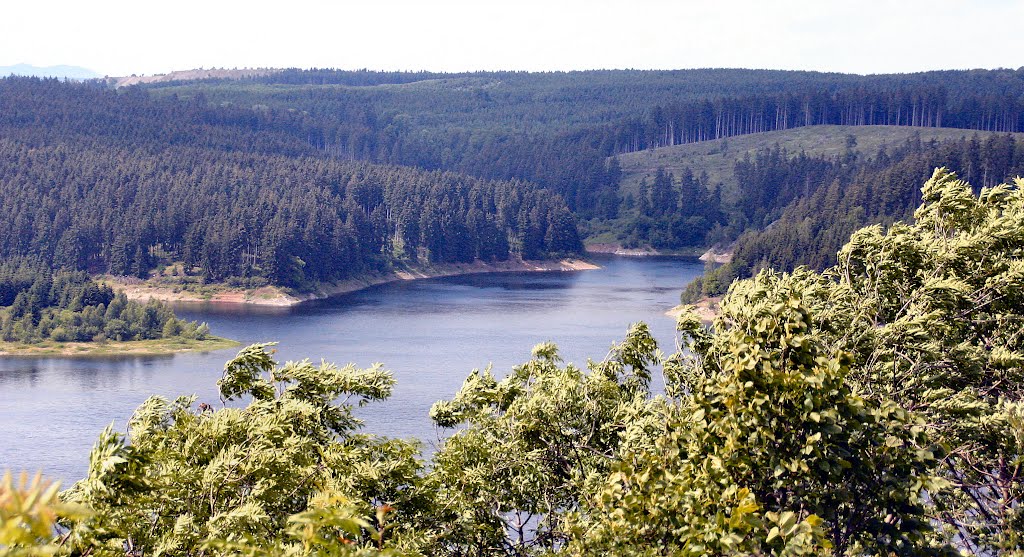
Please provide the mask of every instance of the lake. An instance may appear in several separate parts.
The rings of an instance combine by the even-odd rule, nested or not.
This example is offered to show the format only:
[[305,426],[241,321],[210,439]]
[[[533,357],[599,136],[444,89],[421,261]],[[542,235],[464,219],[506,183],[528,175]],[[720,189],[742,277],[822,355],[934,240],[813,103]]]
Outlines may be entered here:
[[[241,307],[225,305],[175,306],[180,317],[208,322],[214,334],[248,343],[278,341],[278,361],[308,359],[365,367],[381,361],[398,381],[391,399],[359,409],[368,433],[424,440],[428,453],[444,435],[431,424],[427,412],[435,401],[452,397],[470,370],[493,364],[495,374],[503,377],[514,365],[527,361],[535,343],[555,341],[564,360],[584,366],[588,358],[603,360],[612,344],[622,338],[631,322],[646,321],[666,353],[674,348],[674,321],[663,312],[677,303],[682,288],[703,271],[703,264],[694,258],[593,256],[602,269],[588,271],[484,274],[385,284],[350,294],[288,308]],[[192,394],[216,407],[220,404],[216,389],[224,364],[237,350],[231,349],[217,352],[151,357],[75,359],[47,358],[0,358],[0,469],[39,471],[68,485],[86,473],[88,452],[101,430],[111,423],[121,432],[134,409],[150,395],[174,396]]]

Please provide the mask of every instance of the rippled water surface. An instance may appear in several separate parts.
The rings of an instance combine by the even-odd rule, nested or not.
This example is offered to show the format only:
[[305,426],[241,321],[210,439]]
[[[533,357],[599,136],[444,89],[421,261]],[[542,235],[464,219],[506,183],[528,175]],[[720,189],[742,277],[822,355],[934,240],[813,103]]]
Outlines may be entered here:
[[[613,342],[621,338],[631,322],[646,321],[666,351],[673,346],[674,321],[662,313],[677,303],[680,290],[704,268],[698,260],[666,257],[632,258],[605,257],[594,260],[603,267],[595,271],[474,275],[389,284],[343,296],[286,309],[197,306],[176,308],[180,316],[209,322],[214,333],[247,343],[277,341],[280,361],[306,358],[367,366],[380,361],[393,372],[398,382],[391,400],[360,409],[367,431],[384,435],[419,438],[431,445],[440,437],[426,416],[432,402],[452,396],[470,370],[493,364],[496,375],[503,375],[514,365],[526,361],[535,343],[554,340],[566,361],[584,365],[587,358],[602,359]],[[236,349],[208,353],[153,357],[86,359],[0,358],[0,469],[37,471],[70,482],[85,474],[89,449],[101,430],[110,423],[121,432],[135,407],[151,395],[197,394],[200,400],[219,405],[215,384],[225,363]]]

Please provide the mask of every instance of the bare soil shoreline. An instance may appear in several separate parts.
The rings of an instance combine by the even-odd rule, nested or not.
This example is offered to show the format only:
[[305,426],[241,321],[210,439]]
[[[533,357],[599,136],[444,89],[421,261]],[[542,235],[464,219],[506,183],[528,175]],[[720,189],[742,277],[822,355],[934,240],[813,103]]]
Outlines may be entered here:
[[692,307],[703,323],[710,324],[720,314],[719,305],[722,296],[715,297],[705,297],[693,304],[685,305],[678,305],[665,312],[666,315],[677,319],[688,307]]
[[123,277],[103,276],[98,279],[118,291],[123,291],[130,300],[145,301],[153,299],[168,302],[207,302],[221,304],[245,304],[282,307],[293,306],[304,302],[357,291],[373,286],[392,282],[484,273],[550,271],[575,271],[598,269],[598,265],[579,259],[533,261],[517,260],[490,263],[482,262],[446,264],[402,268],[390,272],[319,285],[311,292],[295,294],[273,285],[254,289],[234,288],[219,284],[206,292],[197,292],[185,286],[145,281]]

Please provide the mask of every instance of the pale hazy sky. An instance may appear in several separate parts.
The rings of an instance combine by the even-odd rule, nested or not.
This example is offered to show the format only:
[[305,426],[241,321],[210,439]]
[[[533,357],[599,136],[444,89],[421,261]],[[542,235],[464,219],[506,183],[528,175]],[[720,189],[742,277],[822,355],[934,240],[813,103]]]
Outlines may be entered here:
[[0,6],[0,64],[79,65],[107,75],[149,74],[201,67],[320,67],[450,71],[510,69],[521,70],[561,70],[607,68],[666,69],[712,67],[799,69],[861,73],[909,72],[936,69],[1024,67],[1024,0],[863,0],[859,1],[799,0],[646,0],[592,1],[398,0],[357,1],[300,0],[232,2],[217,0],[6,0]]

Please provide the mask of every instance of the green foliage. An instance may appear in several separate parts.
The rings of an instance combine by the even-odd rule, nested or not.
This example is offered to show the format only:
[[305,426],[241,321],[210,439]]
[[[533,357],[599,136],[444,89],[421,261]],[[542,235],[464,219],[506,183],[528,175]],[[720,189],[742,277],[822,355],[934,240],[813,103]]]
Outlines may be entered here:
[[[1020,511],[1024,490],[1019,420],[1024,391],[1024,314],[1024,268],[1021,261],[1024,250],[1024,182],[984,188],[975,196],[970,185],[943,169],[937,169],[922,190],[923,204],[914,214],[915,224],[898,223],[885,230],[876,225],[856,232],[838,255],[838,263],[821,276],[803,269],[781,279],[769,274],[760,274],[755,283],[799,282],[801,303],[810,308],[817,340],[831,352],[851,354],[850,381],[866,399],[877,405],[894,403],[912,412],[927,425],[928,439],[945,447],[931,473],[941,478],[930,495],[929,517],[946,527],[947,535],[966,551],[978,554],[1021,550]],[[750,304],[749,283],[734,284],[731,296],[743,296]],[[733,322],[738,318],[727,310],[722,319]]]
[[[201,554],[203,547],[218,547],[231,552],[247,546],[246,554],[276,554],[283,551],[320,555],[336,554],[322,550],[323,535],[342,530],[353,547],[381,549],[384,540],[383,525],[372,522],[377,529],[360,527],[382,506],[393,505],[398,516],[414,512],[419,465],[414,445],[355,433],[361,423],[352,416],[350,404],[337,402],[338,398],[367,402],[388,397],[393,383],[390,374],[377,367],[366,370],[303,361],[277,366],[263,344],[245,348],[227,364],[220,385],[223,398],[252,397],[247,406],[215,409],[204,403],[195,408],[196,397],[182,397],[172,402],[156,396],[146,401],[130,419],[128,439],[107,431],[101,436],[90,458],[89,475],[66,494],[67,499],[90,507],[95,514],[71,527],[71,539],[81,551],[99,546],[120,553]],[[392,528],[388,532],[389,542],[401,533]],[[346,550],[337,554],[371,554]]]
[[919,186],[938,166],[959,169],[978,186],[992,187],[1000,181],[1024,174],[1024,144],[1018,136],[989,134],[982,138],[977,135],[941,142],[923,142],[917,137],[852,160],[834,156],[809,157],[802,154],[792,157],[776,148],[759,152],[752,159],[736,162],[735,173],[742,186],[741,206],[751,227],[735,241],[733,261],[703,276],[689,291],[688,300],[724,293],[734,279],[751,277],[764,267],[788,272],[803,264],[820,271],[834,264],[836,252],[863,226],[878,223],[889,226],[900,219],[910,221],[922,199]]
[[932,435],[951,449],[943,462],[942,473],[954,488],[936,497],[938,516],[961,536],[969,549],[980,552],[1024,548],[1019,533],[1019,509],[1024,499],[1022,448],[1016,426],[1024,396],[1024,285],[1024,181],[982,189],[979,196],[953,174],[939,168],[923,189],[925,203],[915,212],[915,225],[895,225],[886,232],[875,226],[858,232],[840,253],[838,265],[828,275],[837,283],[823,302],[834,308],[821,316],[831,345],[854,352],[859,362],[857,382],[875,398],[888,397],[923,416],[932,427]]
[[439,402],[431,408],[431,418],[442,427],[463,426],[448,439],[436,455],[428,481],[436,490],[436,551],[454,555],[476,555],[491,552],[518,556],[557,549],[566,539],[560,517],[577,507],[587,483],[605,475],[620,446],[640,438],[659,421],[658,406],[648,402],[651,367],[655,362],[656,345],[645,325],[635,325],[622,343],[613,348],[606,361],[589,363],[589,374],[571,365],[561,367],[556,347],[548,342],[535,346],[532,360],[515,368],[500,382],[488,370],[472,373],[452,400]]
[[928,473],[937,462],[920,422],[892,402],[874,404],[856,395],[847,383],[850,356],[826,351],[816,336],[808,310],[800,303],[801,280],[763,275],[757,281],[738,285],[723,304],[723,315],[712,335],[695,334],[695,317],[681,322],[691,341],[688,354],[670,361],[678,400],[651,450],[624,453],[615,471],[591,500],[591,508],[577,519],[574,554],[625,553],[632,547],[650,547],[650,554],[696,555],[742,553],[793,555],[863,553],[926,554],[930,529],[921,493],[933,484]]
[[[803,268],[787,276],[766,272],[732,286],[711,334],[700,330],[694,315],[679,324],[692,349],[665,370],[680,403],[654,450],[623,455],[620,464],[576,521],[573,552],[632,553],[635,547],[652,547],[650,553],[770,553],[831,551],[836,554],[921,554],[949,552],[948,543],[974,555],[1021,551],[1020,526],[1022,448],[1020,430],[1024,309],[1021,258],[1024,253],[1024,183],[986,188],[976,197],[969,186],[941,168],[922,189],[923,202],[912,225],[896,224],[886,231],[876,225],[857,232],[840,252],[837,265],[820,275]],[[789,548],[786,529],[769,521],[786,516],[789,529],[806,519],[800,544]]]
[[80,506],[61,502],[58,496],[59,484],[45,482],[38,473],[30,482],[23,473],[16,484],[11,473],[7,471],[0,480],[0,554],[9,557],[39,557],[53,555],[63,552],[62,541],[55,539],[55,528],[59,519],[84,519],[89,513]]
[[[300,556],[305,557],[393,557],[419,555],[418,552],[384,548],[388,527],[387,516],[394,508],[385,505],[376,510],[374,523],[362,517],[360,507],[342,496],[327,497],[319,496],[310,501],[309,509],[291,516],[285,529],[285,541],[269,547],[254,536],[242,536],[242,541],[234,542],[215,540],[207,542],[202,548],[219,554],[242,555],[253,557]],[[369,543],[359,543],[365,536],[369,536]]]
[[122,341],[179,338],[202,340],[209,334],[208,325],[179,320],[169,307],[154,299],[144,304],[128,300],[123,292],[115,294],[110,287],[95,282],[84,273],[63,271],[51,273],[44,266],[27,271],[24,260],[11,260],[0,265],[0,300],[5,293],[10,301],[7,308],[0,307],[0,341],[31,343],[46,340],[58,342],[86,342],[104,340]]

